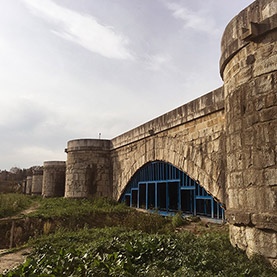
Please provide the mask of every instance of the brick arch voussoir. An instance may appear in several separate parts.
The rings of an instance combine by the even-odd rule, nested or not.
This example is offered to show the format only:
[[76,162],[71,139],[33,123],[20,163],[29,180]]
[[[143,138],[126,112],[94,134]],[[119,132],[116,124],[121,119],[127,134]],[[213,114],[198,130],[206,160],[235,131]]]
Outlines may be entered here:
[[159,155],[154,158],[150,155],[142,154],[132,163],[131,162],[130,167],[125,169],[122,175],[121,184],[121,188],[118,195],[118,200],[130,181],[134,174],[142,168],[146,164],[150,162],[157,161],[162,161],[171,164],[176,167],[180,170],[184,172],[203,187],[204,187],[207,192],[220,201],[221,197],[219,188],[216,185],[216,181],[194,162],[188,157],[186,157],[181,153],[174,151],[161,151],[162,155]]

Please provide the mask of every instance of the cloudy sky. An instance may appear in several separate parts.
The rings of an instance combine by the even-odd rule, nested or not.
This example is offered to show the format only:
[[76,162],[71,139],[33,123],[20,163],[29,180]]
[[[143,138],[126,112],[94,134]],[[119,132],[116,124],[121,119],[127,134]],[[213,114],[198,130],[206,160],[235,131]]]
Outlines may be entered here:
[[0,0],[0,169],[9,169],[14,166],[24,168],[41,164],[46,160],[66,160],[64,151],[68,140],[79,138],[98,138],[98,134],[102,132],[102,138],[112,138],[132,128],[196,98],[222,85],[219,74],[220,42],[225,26],[238,12],[250,4],[252,0],[87,0]]

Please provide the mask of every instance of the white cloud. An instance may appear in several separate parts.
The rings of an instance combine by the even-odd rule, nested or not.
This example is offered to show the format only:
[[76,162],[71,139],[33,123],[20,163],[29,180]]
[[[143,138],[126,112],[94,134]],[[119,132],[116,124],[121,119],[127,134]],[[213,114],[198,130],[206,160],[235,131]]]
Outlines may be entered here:
[[44,18],[46,20],[55,26],[55,30],[52,30],[53,33],[65,39],[80,45],[90,51],[101,55],[108,58],[127,60],[133,60],[134,56],[128,48],[129,42],[127,38],[121,34],[115,32],[112,27],[103,26],[97,22],[95,18],[89,15],[79,13],[60,6],[50,0],[39,1],[35,0],[21,0],[26,3],[33,13]]
[[146,64],[148,69],[152,71],[159,71],[161,70],[170,62],[171,58],[169,55],[165,54],[158,54],[151,56],[147,57]]
[[177,19],[182,20],[184,23],[184,27],[193,29],[197,31],[204,32],[213,35],[219,35],[221,31],[217,28],[215,23],[209,15],[205,11],[201,10],[197,11],[197,12],[190,10],[182,5],[181,5],[177,3],[167,2],[166,7],[171,11],[173,16]]

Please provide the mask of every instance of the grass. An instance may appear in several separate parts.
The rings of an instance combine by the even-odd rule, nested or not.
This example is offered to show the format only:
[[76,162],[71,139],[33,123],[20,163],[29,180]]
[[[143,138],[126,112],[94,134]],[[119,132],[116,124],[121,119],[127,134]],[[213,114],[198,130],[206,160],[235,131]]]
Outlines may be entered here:
[[0,194],[0,218],[8,217],[11,216],[15,215],[20,212],[27,208],[33,203],[34,199],[33,197],[28,196],[21,194],[11,193],[7,193],[9,194]]
[[259,258],[250,261],[243,252],[232,247],[226,233],[210,233],[198,236],[186,231],[178,233],[150,234],[135,230],[131,231],[123,227],[84,229],[77,232],[68,232],[61,230],[53,234],[30,241],[30,245],[35,246],[35,251],[21,267],[3,276],[152,276],[223,276],[276,276],[276,272],[272,269]]
[[41,197],[40,201],[40,205],[38,209],[34,212],[28,215],[34,217],[46,218],[61,217],[76,217],[82,215],[87,215],[92,213],[99,212],[108,213],[113,212],[117,213],[126,212],[130,210],[126,205],[117,202],[113,200],[104,198],[88,199],[78,199],[56,198],[48,198],[42,199]]
[[[112,200],[106,199],[88,199],[78,200],[59,198],[45,199],[22,196],[23,202],[31,203],[40,202],[40,207],[28,217],[44,221],[44,235],[30,239],[26,246],[34,248],[33,252],[23,265],[3,275],[4,276],[152,276],[210,276],[264,276],[269,277],[277,276],[277,272],[272,269],[261,257],[255,257],[252,261],[240,250],[232,247],[229,241],[227,229],[221,226],[196,222],[188,223],[196,219],[194,218],[184,220],[179,213],[173,217],[163,217],[157,214],[140,213]],[[184,229],[190,225],[198,228],[197,235]],[[67,223],[63,225],[57,225],[50,233],[51,225],[61,221]],[[93,222],[95,228],[88,227],[92,219],[99,222]],[[10,197],[15,199],[18,195],[10,196],[6,194],[6,200]],[[101,226],[111,226],[103,228]]]

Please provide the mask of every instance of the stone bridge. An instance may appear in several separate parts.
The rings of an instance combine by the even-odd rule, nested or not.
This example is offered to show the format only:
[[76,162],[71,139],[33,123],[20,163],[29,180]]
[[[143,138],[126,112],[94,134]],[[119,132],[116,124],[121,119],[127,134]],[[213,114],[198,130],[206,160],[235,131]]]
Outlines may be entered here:
[[[204,188],[206,194],[198,197],[204,199],[211,196],[224,207],[227,220],[230,226],[230,237],[232,244],[246,251],[248,255],[258,253],[267,257],[277,267],[277,118],[277,0],[257,0],[235,17],[226,27],[221,44],[220,73],[224,82],[223,86],[197,99],[110,140],[82,139],[69,141],[66,151],[68,155],[66,165],[65,197],[109,196],[119,200],[125,192],[133,177],[149,162],[160,161],[172,165],[191,178],[192,182]],[[45,174],[48,174],[49,162]],[[157,196],[154,197],[157,205]]]

